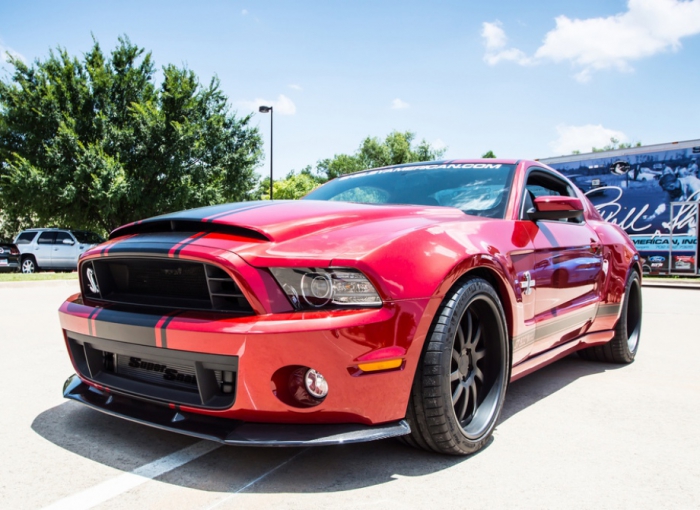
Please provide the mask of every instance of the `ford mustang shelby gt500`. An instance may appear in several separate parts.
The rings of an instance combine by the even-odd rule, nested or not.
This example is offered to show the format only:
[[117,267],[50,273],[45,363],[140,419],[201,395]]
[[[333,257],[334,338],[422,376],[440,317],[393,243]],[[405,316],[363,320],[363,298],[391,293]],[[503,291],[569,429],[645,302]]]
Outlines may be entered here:
[[84,253],[79,264],[81,290],[60,307],[60,322],[76,374],[65,383],[64,395],[103,412],[156,427],[231,444],[270,445],[333,444],[400,436],[411,445],[449,454],[471,454],[483,446],[492,433],[502,408],[508,383],[575,351],[589,359],[619,363],[632,363],[638,347],[642,311],[640,259],[631,241],[617,225],[606,223],[582,193],[568,179],[538,162],[507,160],[462,160],[422,163],[367,170],[332,180],[301,200],[225,204],[169,214],[125,225],[112,232],[108,241]]

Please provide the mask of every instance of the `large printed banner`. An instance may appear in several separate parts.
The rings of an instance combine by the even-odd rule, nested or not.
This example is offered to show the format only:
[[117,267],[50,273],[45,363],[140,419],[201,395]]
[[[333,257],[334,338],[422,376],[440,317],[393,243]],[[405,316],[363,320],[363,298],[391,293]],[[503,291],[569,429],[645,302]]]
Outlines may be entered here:
[[698,241],[697,237],[684,234],[682,235],[674,235],[671,239],[671,235],[632,235],[631,238],[634,243],[636,248],[640,251],[669,251],[672,244],[674,253],[684,251],[695,253],[698,245]]
[[700,161],[700,147],[612,157],[606,157],[570,162],[548,164],[569,177],[589,198],[607,221],[620,225],[630,236],[645,260],[646,268],[654,272],[697,272],[698,224],[698,202],[700,198],[700,178],[698,165]]

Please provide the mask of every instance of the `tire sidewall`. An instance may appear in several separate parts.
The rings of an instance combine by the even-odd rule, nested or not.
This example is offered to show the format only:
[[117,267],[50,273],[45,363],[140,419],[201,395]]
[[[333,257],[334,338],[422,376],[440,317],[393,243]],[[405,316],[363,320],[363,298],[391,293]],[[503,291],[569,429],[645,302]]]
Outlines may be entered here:
[[[641,336],[642,318],[641,316],[643,303],[641,297],[641,281],[636,271],[631,270],[626,283],[623,305],[617,329],[619,337],[620,346],[623,352],[623,356],[630,361],[633,361],[638,350]],[[637,338],[634,349],[630,350],[628,340],[630,333],[627,327],[627,320],[629,312],[630,300],[631,292],[639,293],[639,321],[636,332]]]
[[[492,286],[485,280],[478,278],[473,278],[465,281],[456,292],[459,296],[450,318],[449,328],[445,333],[442,373],[447,375],[442,382],[442,389],[445,400],[449,405],[451,412],[447,413],[450,428],[466,453],[472,453],[483,447],[489,439],[498,421],[503,405],[510,376],[510,347],[506,327],[505,315],[499,298]],[[499,339],[504,357],[501,361],[503,376],[500,382],[500,394],[492,417],[487,427],[477,439],[469,438],[459,423],[452,404],[452,393],[449,377],[451,365],[451,356],[457,328],[469,306],[475,301],[480,299],[489,301],[499,319],[497,326],[499,331]]]

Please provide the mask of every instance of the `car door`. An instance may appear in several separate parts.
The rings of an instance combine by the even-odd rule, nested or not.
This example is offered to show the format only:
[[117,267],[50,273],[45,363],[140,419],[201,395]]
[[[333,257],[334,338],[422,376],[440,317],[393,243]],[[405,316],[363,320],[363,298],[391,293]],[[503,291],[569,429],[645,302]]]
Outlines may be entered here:
[[[598,291],[604,279],[602,246],[597,234],[582,217],[559,220],[536,220],[532,239],[535,255],[535,265],[532,270],[532,278],[536,287],[535,310],[536,331],[534,348],[532,354],[543,352],[580,335],[594,318],[598,302]],[[529,170],[525,190],[532,200],[538,196],[578,196],[571,185],[556,175],[543,169],[536,168]]]
[[54,243],[52,259],[52,266],[56,268],[66,269],[75,268],[78,254],[78,246],[76,241],[70,233],[66,231],[57,231]]
[[56,231],[44,231],[39,236],[34,247],[33,254],[36,260],[36,264],[41,268],[53,268],[53,261],[52,263],[54,243],[56,235]]

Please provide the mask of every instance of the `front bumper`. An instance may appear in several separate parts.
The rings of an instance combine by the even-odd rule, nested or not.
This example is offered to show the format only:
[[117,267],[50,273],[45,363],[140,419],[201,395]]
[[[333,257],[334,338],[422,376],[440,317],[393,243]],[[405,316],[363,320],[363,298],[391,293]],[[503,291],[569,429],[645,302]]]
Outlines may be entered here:
[[231,445],[258,446],[318,446],[371,441],[410,434],[410,427],[405,420],[373,426],[354,424],[285,424],[253,423],[201,415],[182,411],[159,405],[143,406],[143,402],[128,396],[101,390],[82,382],[77,375],[72,375],[64,385],[64,397],[73,400],[110,415],[169,431]]
[[[174,409],[183,415],[222,419],[228,423],[216,429],[228,432],[212,436],[224,441],[236,423],[272,423],[266,430],[279,431],[278,425],[291,426],[306,424],[344,425],[337,430],[356,432],[366,426],[371,430],[388,425],[390,430],[404,418],[414,374],[429,321],[424,319],[429,299],[386,304],[382,309],[257,315],[242,317],[205,317],[187,313],[157,316],[85,306],[79,295],[74,295],[61,306],[59,316],[72,362],[84,385],[127,398],[120,405],[134,404],[134,408],[165,408],[169,414],[153,424],[162,428],[170,423]],[[198,390],[170,392],[146,388],[140,383],[118,383],[110,372],[99,374],[102,358],[113,354],[161,363],[161,369],[176,365],[195,370]],[[274,377],[282,369],[295,366],[312,367],[324,375],[329,384],[329,395],[318,405],[311,407],[290,405],[289,399],[281,398],[279,381]],[[212,382],[216,371],[230,371],[235,375],[235,395],[228,401],[212,385],[208,391],[200,385],[206,376]],[[384,372],[364,373],[357,366],[364,360],[380,361],[389,358],[404,360],[399,368]],[[150,423],[148,416],[128,418]],[[194,431],[201,421],[189,418]],[[332,432],[313,436],[328,437],[342,432]],[[129,417],[130,412],[120,411],[121,416]]]

